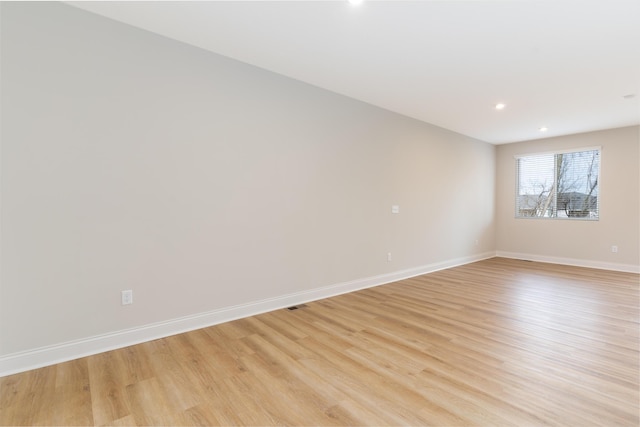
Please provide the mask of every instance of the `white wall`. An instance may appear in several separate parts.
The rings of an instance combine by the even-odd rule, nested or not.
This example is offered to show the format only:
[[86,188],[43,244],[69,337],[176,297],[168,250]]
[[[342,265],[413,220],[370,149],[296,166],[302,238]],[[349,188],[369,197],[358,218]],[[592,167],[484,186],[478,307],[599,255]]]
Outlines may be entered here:
[[[491,255],[495,249],[494,235],[495,147],[484,143],[58,3],[2,3],[2,136],[0,358],[5,372],[42,364],[153,336],[141,327],[207,313],[224,313],[181,325],[186,327],[240,315],[274,306],[388,281],[394,278]],[[120,290],[134,290],[134,305],[120,306]],[[391,204],[400,204],[399,215],[390,214]]]
[[[635,272],[640,272],[640,135],[638,126],[622,128],[497,146],[497,206],[496,213],[497,249],[498,255]],[[515,218],[515,198],[516,178],[515,155],[595,146],[602,146],[599,197],[600,220],[596,221],[572,220],[550,220],[530,218]],[[618,253],[611,253],[611,245],[618,245]]]

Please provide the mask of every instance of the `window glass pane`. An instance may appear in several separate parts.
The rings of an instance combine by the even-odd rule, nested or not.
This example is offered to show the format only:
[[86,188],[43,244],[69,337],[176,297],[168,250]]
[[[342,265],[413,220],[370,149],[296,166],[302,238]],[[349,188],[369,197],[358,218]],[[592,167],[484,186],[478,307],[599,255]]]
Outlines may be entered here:
[[517,165],[516,217],[577,218],[597,219],[599,215],[599,189],[600,149],[572,152],[531,155],[518,157]]
[[598,213],[598,202],[597,204],[598,193],[599,151],[584,151],[557,155],[562,161],[562,166],[560,170],[557,205],[558,211],[558,216],[583,218],[588,217],[597,217]]
[[549,216],[549,210],[552,204],[554,183],[554,163],[555,157],[553,154],[522,157],[518,159],[518,193],[517,204],[519,216],[529,216],[534,217],[545,216]]

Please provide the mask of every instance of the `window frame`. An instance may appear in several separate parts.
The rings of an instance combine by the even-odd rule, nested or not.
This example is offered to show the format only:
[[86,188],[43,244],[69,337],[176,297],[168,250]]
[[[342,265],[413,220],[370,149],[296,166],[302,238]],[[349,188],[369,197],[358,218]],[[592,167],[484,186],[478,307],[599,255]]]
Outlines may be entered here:
[[[583,147],[549,151],[525,153],[514,155],[515,163],[515,186],[514,209],[514,219],[557,220],[564,221],[568,220],[587,221],[599,221],[601,216],[600,209],[600,192],[602,165],[602,146],[593,146],[589,147]],[[556,155],[571,153],[587,152],[589,151],[598,151],[599,160],[598,167],[597,182],[598,192],[596,201],[597,213],[597,217],[561,216],[557,216],[557,190],[554,195],[554,200],[556,216],[528,216],[520,214],[519,194],[520,190],[520,170],[519,159],[537,156],[554,155],[554,169],[556,169]],[[557,185],[556,179],[554,175],[554,183]]]

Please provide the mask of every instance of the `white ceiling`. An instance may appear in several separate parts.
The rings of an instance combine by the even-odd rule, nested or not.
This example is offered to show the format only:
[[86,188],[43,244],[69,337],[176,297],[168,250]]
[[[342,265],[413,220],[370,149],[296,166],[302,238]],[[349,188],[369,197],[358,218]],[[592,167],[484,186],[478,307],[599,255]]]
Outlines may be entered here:
[[[73,2],[69,4],[196,46],[488,142],[497,144],[640,124],[640,0],[477,0],[367,1],[358,7],[342,1],[326,1]],[[508,105],[503,111],[496,111],[493,106],[500,101]],[[537,130],[543,125],[550,129],[544,133]]]

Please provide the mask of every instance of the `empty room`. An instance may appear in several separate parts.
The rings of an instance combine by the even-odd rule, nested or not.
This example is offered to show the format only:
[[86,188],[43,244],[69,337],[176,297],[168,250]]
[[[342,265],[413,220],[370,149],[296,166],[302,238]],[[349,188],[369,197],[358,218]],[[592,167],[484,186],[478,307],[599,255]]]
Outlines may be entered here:
[[640,25],[639,1],[439,0],[409,1],[286,1],[0,2],[0,425],[115,426],[231,425],[354,426],[640,426]]

